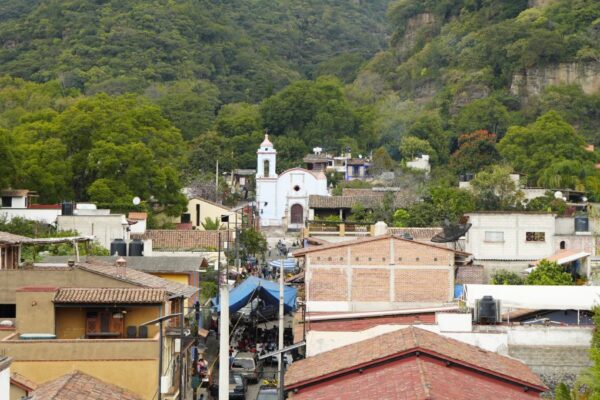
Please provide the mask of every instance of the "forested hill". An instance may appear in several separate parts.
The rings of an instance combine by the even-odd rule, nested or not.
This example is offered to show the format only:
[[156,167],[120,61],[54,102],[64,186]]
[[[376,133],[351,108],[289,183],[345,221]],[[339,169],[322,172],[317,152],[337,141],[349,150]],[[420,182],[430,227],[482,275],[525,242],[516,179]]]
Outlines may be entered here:
[[245,101],[256,102],[272,94],[291,82],[301,78],[312,78],[320,74],[336,74],[344,81],[352,81],[359,66],[387,43],[386,12],[390,0],[66,0],[5,0],[0,3],[0,73],[39,82],[58,78],[65,88],[77,88],[87,95],[102,92],[120,94],[128,92],[142,93],[154,83],[172,83],[178,81],[205,80],[217,85],[220,102]]

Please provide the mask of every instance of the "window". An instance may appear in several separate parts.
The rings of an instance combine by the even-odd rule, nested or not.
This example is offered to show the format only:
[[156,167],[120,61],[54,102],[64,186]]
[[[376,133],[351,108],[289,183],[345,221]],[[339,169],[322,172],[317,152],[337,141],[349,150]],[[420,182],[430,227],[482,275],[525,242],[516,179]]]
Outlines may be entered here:
[[560,249],[566,249],[566,243],[565,241],[561,241],[560,244]]
[[7,196],[1,198],[1,206],[4,207],[12,207],[12,197]]
[[485,235],[484,240],[486,242],[504,242],[504,237],[503,232],[497,231],[485,231]]
[[0,304],[0,319],[5,318],[16,318],[16,304]]
[[526,241],[529,242],[544,242],[545,240],[545,232],[526,232]]

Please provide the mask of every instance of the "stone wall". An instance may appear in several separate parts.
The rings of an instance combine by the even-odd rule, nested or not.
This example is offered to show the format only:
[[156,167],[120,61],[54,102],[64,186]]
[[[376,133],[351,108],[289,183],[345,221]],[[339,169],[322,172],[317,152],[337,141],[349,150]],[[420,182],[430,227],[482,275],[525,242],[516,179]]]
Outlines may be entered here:
[[487,283],[485,276],[484,267],[481,265],[469,265],[465,266],[460,266],[457,268],[455,282],[457,284],[483,284]]
[[525,346],[509,345],[509,355],[522,361],[530,367],[535,373],[539,375],[545,384],[554,389],[558,383],[563,382],[572,385],[575,380],[580,373],[591,365],[588,355],[589,350],[589,346]]

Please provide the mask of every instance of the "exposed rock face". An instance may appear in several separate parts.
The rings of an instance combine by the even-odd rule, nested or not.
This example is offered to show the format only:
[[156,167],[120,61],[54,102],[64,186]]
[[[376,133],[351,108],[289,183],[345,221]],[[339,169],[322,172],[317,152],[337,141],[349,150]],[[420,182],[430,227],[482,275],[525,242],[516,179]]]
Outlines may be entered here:
[[565,84],[580,84],[586,95],[600,91],[600,61],[581,64],[576,63],[560,64],[552,66],[538,67],[527,69],[523,74],[516,74],[513,78],[510,89],[513,94],[525,98],[539,95],[545,87],[552,85]]
[[403,38],[399,42],[397,48],[397,53],[401,58],[406,53],[413,49],[416,44],[420,32],[424,30],[424,28],[430,28],[435,22],[435,18],[434,14],[428,13],[421,13],[410,18],[407,22],[405,32]]
[[528,0],[528,7],[533,8],[542,8],[547,6],[555,2],[557,0]]

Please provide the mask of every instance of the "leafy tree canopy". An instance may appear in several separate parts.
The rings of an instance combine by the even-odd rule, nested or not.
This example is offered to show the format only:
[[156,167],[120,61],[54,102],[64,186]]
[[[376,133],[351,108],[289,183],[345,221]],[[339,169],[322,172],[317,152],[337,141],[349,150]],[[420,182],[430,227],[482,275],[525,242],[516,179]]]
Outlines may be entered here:
[[564,268],[556,263],[544,259],[540,261],[536,268],[528,275],[524,282],[528,285],[573,285],[573,279],[569,273],[565,272]]

